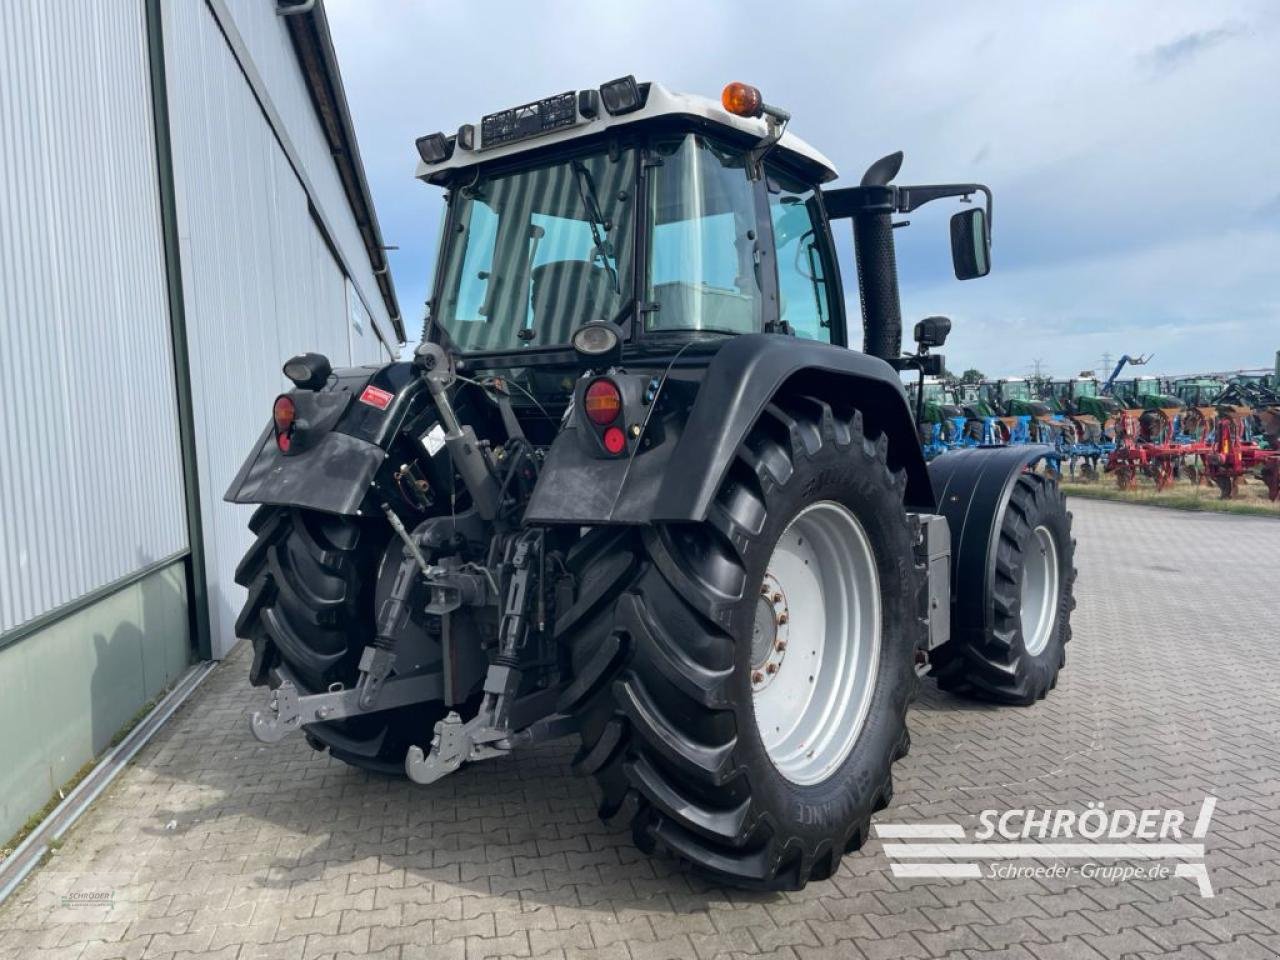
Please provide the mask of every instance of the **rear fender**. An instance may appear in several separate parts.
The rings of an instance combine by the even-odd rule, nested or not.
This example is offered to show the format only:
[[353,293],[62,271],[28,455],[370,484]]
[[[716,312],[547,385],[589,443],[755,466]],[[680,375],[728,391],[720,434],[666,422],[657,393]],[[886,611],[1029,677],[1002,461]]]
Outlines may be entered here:
[[289,454],[278,450],[271,422],[265,427],[250,455],[224,495],[227,502],[292,506],[343,515],[356,515],[398,432],[430,402],[410,363],[396,363],[382,366],[338,370],[321,391],[291,390],[299,415],[299,428]]
[[877,358],[835,346],[778,335],[753,334],[733,337],[718,350],[706,371],[687,419],[662,442],[628,459],[609,461],[591,457],[572,427],[563,431],[551,450],[525,517],[526,522],[581,524],[702,521],[743,440],[766,407],[782,390],[816,395],[838,406],[854,405],[862,412],[868,432],[888,437],[890,466],[907,472],[907,507],[931,512],[935,500],[902,383],[893,368]]
[[1015,483],[1024,470],[1043,459],[1057,455],[1052,447],[1045,445],[1019,445],[1005,447],[973,448],[945,453],[929,463],[928,468],[937,497],[936,512],[947,519],[951,540],[951,598],[954,623],[983,624],[988,630],[992,624],[991,591],[994,583],[997,539]]

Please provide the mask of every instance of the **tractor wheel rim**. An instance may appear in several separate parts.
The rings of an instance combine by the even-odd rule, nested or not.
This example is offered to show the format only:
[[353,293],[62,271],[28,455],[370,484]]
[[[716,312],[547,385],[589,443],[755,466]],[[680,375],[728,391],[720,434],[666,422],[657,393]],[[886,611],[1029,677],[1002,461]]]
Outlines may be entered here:
[[757,603],[751,677],[755,722],[769,759],[784,778],[797,785],[816,785],[830,778],[849,756],[867,719],[876,685],[882,638],[880,586],[874,552],[862,524],[847,507],[832,501],[821,501],[804,508],[783,531],[770,558]]
[[1053,634],[1058,611],[1060,588],[1058,553],[1053,533],[1044,525],[1036,527],[1028,545],[1022,576],[1020,618],[1024,645],[1027,653],[1035,657],[1044,650]]

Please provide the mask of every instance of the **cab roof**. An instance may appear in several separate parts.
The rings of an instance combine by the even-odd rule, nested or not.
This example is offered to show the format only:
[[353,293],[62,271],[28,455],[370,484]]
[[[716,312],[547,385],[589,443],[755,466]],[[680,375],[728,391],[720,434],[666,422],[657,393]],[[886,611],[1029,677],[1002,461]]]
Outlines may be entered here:
[[[415,173],[416,178],[433,183],[442,181],[449,172],[559,144],[567,143],[606,131],[664,118],[689,118],[759,139],[767,135],[767,125],[764,118],[746,118],[731,114],[717,101],[702,96],[674,92],[656,82],[639,84],[642,100],[640,108],[624,113],[611,116],[601,104],[594,117],[585,117],[575,105],[573,122],[548,133],[487,147],[483,141],[482,124],[477,123],[472,126],[473,149],[466,149],[451,135],[452,153],[439,163],[418,162]],[[817,149],[788,131],[784,133],[773,151],[785,155],[811,171],[818,183],[826,183],[839,176],[833,163]]]

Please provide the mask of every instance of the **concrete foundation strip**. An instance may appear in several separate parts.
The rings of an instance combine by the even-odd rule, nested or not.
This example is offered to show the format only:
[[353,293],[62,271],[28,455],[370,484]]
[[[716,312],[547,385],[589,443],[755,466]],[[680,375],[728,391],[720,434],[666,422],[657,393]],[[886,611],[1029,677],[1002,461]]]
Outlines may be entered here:
[[191,667],[175,686],[120,743],[103,756],[93,769],[0,865],[0,903],[4,902],[42,860],[52,844],[58,841],[125,767],[134,756],[203,682],[216,666],[216,662],[203,662]]

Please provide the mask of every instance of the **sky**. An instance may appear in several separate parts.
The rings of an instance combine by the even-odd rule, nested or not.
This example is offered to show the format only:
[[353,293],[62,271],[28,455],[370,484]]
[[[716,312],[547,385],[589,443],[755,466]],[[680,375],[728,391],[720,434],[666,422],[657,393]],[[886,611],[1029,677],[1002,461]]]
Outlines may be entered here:
[[[897,183],[985,182],[994,190],[992,273],[961,284],[951,272],[945,202],[915,212],[897,236],[904,326],[932,313],[951,316],[954,330],[944,351],[951,371],[976,367],[989,376],[1027,375],[1038,359],[1044,372],[1063,377],[1101,367],[1104,355],[1155,354],[1145,373],[1175,374],[1273,366],[1280,340],[1280,2],[1252,2],[874,3],[762,2],[427,2],[423,0],[326,0],[333,38],[384,240],[400,249],[389,254],[401,309],[413,338],[421,324],[443,207],[440,191],[413,179],[416,136],[477,121],[484,114],[568,89],[591,87],[625,74],[714,98],[730,80],[745,80],[792,114],[791,130],[831,157],[842,175],[834,186],[854,184],[874,159],[901,148],[907,157]],[[848,225],[835,225],[851,318],[859,314]]]

